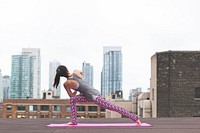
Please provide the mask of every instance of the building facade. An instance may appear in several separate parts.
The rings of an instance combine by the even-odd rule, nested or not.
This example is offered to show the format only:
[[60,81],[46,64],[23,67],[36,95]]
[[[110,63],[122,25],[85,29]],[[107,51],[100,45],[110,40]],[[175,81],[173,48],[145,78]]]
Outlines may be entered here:
[[49,65],[49,90],[52,90],[54,92],[54,96],[59,97],[61,97],[61,88],[60,83],[57,88],[57,89],[53,87],[54,79],[56,74],[56,70],[57,68],[60,64],[60,62],[56,60],[54,60],[50,62]]
[[89,63],[83,62],[82,66],[83,78],[87,83],[93,86],[93,66]]
[[121,47],[117,47],[117,46],[115,47],[103,47],[103,68],[101,74],[101,92],[103,97],[108,98],[114,93],[117,91],[122,91],[122,56]]
[[40,98],[41,84],[41,72],[40,53],[40,49],[34,49],[29,48],[27,49],[22,49],[22,55],[13,55],[12,58],[11,78],[10,99],[11,98],[24,98],[28,97],[35,98]]
[[200,106],[200,51],[167,51],[165,52],[161,52],[154,54],[151,58],[151,70],[150,93],[150,98],[152,105],[152,117],[185,117],[200,116],[200,110],[199,112]]
[[[4,99],[2,107],[3,107],[2,112],[2,118],[28,118],[32,119],[41,118],[69,118],[71,117],[70,106],[70,100],[66,99]],[[80,118],[105,118],[105,109],[99,107],[99,106],[92,102],[82,102],[76,104],[77,106],[77,117]]]

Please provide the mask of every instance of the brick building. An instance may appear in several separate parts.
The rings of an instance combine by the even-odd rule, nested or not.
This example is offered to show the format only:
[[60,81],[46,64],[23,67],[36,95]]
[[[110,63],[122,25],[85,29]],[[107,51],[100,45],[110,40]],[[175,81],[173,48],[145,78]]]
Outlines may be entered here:
[[[71,115],[70,111],[70,107],[69,100],[65,99],[5,99],[3,100],[2,111],[2,117],[5,118],[69,118]],[[99,107],[99,106],[92,102],[80,102],[82,103],[77,103],[77,117],[80,118],[104,118],[105,116],[105,109]]]
[[168,51],[164,52],[159,52],[155,54],[151,57],[151,71],[150,92],[150,98],[152,105],[152,117],[185,117],[200,116],[200,51]]

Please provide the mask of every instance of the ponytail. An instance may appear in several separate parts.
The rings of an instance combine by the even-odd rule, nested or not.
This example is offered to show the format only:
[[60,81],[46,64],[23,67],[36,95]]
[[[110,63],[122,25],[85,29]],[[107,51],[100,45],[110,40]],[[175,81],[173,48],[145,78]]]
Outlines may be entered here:
[[57,72],[54,80],[54,82],[53,87],[56,88],[57,88],[60,81],[60,76]]

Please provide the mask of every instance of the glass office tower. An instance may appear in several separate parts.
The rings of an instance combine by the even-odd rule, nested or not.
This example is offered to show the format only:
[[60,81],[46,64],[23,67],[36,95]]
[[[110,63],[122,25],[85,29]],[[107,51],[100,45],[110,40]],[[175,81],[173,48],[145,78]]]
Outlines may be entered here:
[[22,55],[13,55],[12,58],[12,62],[11,79],[10,98],[36,98],[36,99],[40,98],[40,90],[41,76],[40,72],[41,74],[40,65],[41,67],[40,58],[40,49],[30,48],[26,48],[28,49],[22,49]]
[[116,91],[121,91],[122,93],[122,56],[121,47],[117,47],[118,46],[114,47],[103,47],[103,68],[101,74],[101,92],[103,97],[108,98],[113,94],[111,93],[116,93]]
[[89,63],[83,62],[82,67],[83,77],[85,81],[89,83],[89,84],[93,86],[93,66]]

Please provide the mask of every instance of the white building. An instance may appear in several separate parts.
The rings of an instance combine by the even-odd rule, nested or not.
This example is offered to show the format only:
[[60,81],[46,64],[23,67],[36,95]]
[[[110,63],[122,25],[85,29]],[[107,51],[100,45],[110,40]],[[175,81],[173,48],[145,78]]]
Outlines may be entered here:
[[138,98],[138,116],[141,118],[151,118],[151,107],[150,96],[150,92],[145,92],[141,94],[140,94]]
[[32,63],[33,67],[32,66],[33,70],[33,75],[34,73],[33,78],[34,76],[33,81],[34,86],[33,89],[33,98],[40,98],[41,86],[41,62],[40,49],[38,48],[23,48],[22,50],[22,54],[24,55],[35,56],[35,60],[33,64]]

